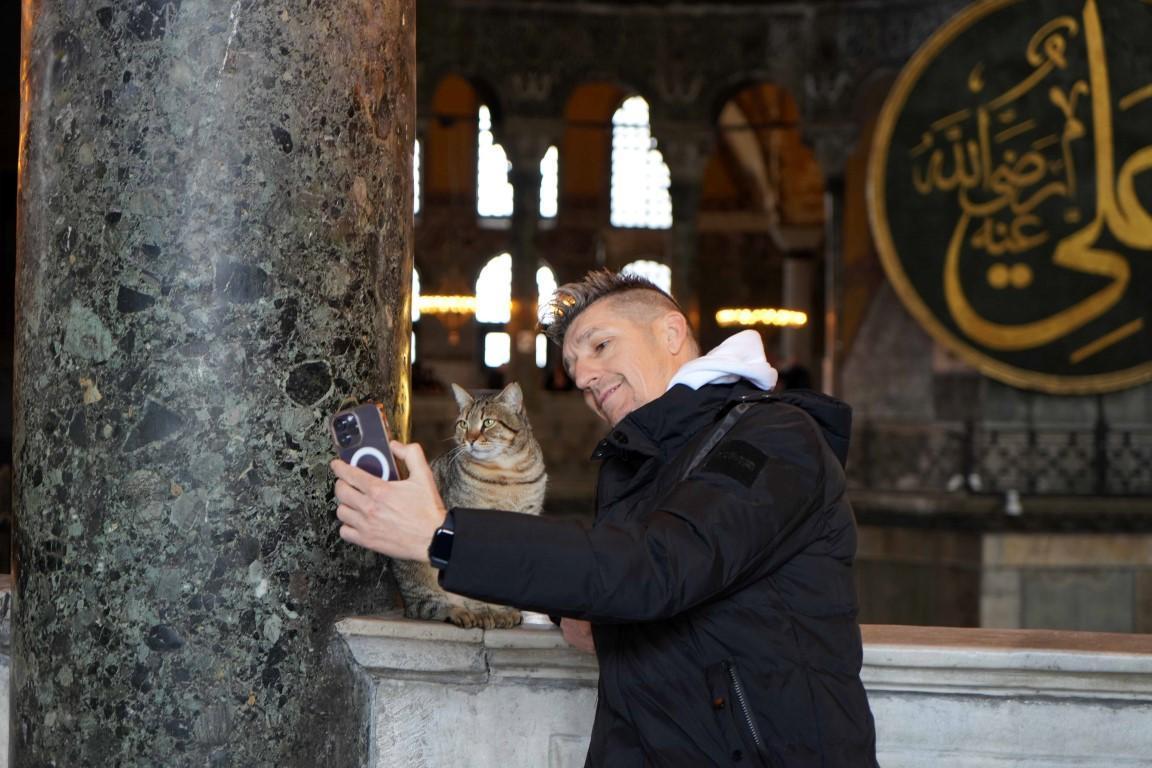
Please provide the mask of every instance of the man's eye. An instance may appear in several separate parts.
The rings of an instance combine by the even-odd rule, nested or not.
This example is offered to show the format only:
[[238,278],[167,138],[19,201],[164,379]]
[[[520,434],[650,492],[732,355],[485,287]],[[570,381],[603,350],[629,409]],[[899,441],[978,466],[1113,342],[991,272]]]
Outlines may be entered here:
[[494,419],[488,418],[483,421],[483,427],[487,429],[491,427],[496,423]]
[[608,345],[610,341],[606,340],[598,343],[595,347],[597,352],[603,351]]

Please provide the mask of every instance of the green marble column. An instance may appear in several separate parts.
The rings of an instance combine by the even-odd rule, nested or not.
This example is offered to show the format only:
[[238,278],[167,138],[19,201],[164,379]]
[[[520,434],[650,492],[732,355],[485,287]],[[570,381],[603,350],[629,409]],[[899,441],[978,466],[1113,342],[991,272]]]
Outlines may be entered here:
[[364,686],[347,667],[331,627],[336,617],[390,606],[381,559],[341,544],[334,516],[325,418],[345,397],[385,399],[397,424],[406,428],[411,246],[411,158],[414,94],[414,0],[286,0],[282,2],[162,0],[24,0],[14,442],[17,564],[11,709],[12,764],[23,768],[143,766],[356,766],[366,760]]

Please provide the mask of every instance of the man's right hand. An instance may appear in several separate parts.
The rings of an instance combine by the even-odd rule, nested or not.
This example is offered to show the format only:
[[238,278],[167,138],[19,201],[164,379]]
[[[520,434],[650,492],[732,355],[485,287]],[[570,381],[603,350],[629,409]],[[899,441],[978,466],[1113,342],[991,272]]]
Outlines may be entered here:
[[590,622],[581,620],[562,618],[560,624],[564,639],[574,648],[589,653],[595,653],[595,643]]
[[346,541],[401,560],[428,562],[428,547],[437,528],[443,524],[447,514],[429,465],[419,445],[390,441],[390,448],[395,457],[404,462],[408,471],[407,479],[390,481],[382,479],[339,459],[333,460],[330,465],[338,479],[335,484],[335,496],[338,503],[337,516],[342,524],[339,534]]

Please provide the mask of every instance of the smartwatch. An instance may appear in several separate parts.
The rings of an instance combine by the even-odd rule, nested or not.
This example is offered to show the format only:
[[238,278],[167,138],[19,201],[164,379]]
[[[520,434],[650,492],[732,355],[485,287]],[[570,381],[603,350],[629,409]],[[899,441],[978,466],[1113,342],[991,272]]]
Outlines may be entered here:
[[442,526],[435,531],[428,549],[428,556],[430,563],[434,568],[443,569],[447,567],[451,557],[454,538],[454,519],[451,511],[449,511]]

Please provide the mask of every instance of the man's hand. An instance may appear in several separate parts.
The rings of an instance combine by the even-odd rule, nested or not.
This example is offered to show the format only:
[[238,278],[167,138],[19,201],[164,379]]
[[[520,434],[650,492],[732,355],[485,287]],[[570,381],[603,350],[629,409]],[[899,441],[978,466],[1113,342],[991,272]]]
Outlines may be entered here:
[[336,475],[335,494],[338,501],[337,516],[342,523],[339,535],[346,541],[398,559],[427,562],[427,549],[437,528],[442,525],[447,513],[420,445],[390,441],[392,454],[407,465],[409,475],[405,480],[386,481],[338,459],[329,464]]
[[570,645],[579,650],[590,653],[595,653],[595,643],[590,623],[588,621],[565,618],[561,618],[560,626],[564,638]]

